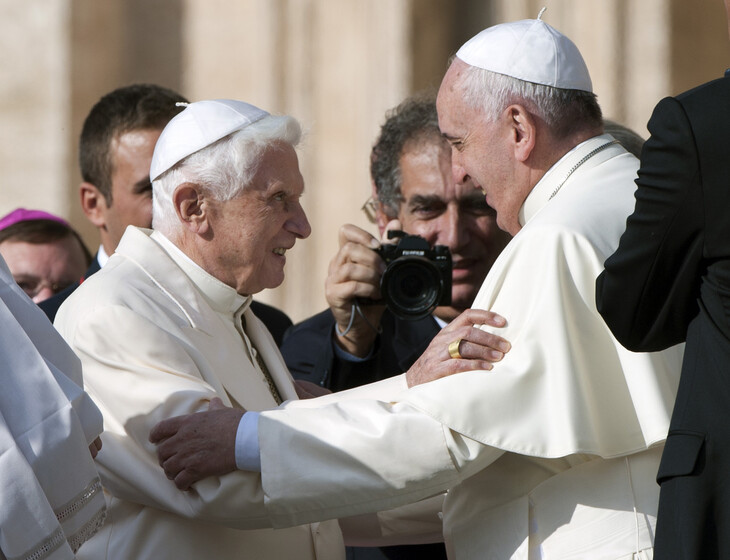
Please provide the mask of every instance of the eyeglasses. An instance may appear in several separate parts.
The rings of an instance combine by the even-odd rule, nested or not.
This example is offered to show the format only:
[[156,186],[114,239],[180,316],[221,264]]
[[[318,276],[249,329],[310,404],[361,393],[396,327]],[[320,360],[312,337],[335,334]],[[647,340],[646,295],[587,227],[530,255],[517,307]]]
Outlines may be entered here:
[[371,195],[362,206],[361,209],[365,214],[367,218],[370,223],[375,224],[376,222],[376,215],[378,207],[378,203]]

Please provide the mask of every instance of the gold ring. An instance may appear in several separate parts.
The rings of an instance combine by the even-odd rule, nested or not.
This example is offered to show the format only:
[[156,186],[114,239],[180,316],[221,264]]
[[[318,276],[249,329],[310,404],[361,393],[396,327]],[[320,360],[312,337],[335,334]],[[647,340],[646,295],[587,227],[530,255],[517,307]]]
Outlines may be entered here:
[[462,340],[462,338],[458,338],[449,344],[448,349],[449,356],[453,359],[461,359],[462,357],[459,351],[459,347]]

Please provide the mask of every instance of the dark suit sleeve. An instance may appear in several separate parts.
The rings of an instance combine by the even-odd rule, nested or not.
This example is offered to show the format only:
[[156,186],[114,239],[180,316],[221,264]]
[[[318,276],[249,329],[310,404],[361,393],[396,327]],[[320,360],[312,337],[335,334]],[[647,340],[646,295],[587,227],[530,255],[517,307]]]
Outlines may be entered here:
[[[389,375],[382,375],[383,371],[378,350],[381,342],[376,339],[375,348],[369,359],[355,362],[340,359],[335,352],[332,339],[335,321],[330,311],[326,310],[296,325],[287,331],[280,350],[293,377],[313,382],[335,391],[340,391],[379,380]],[[396,374],[395,369],[390,375]]]
[[635,211],[629,218],[617,250],[606,262],[604,271],[597,280],[596,295],[598,309],[615,336],[627,349],[634,351],[653,351],[663,349],[685,340],[688,324],[697,313],[703,251],[703,225],[702,186],[696,146],[690,122],[681,103],[674,98],[666,98],[657,105],[649,123],[650,138],[644,146],[637,183]]
[[324,311],[288,329],[285,334],[280,350],[290,372],[295,379],[302,379],[329,388],[334,356],[330,336],[334,323],[334,319],[329,311]]

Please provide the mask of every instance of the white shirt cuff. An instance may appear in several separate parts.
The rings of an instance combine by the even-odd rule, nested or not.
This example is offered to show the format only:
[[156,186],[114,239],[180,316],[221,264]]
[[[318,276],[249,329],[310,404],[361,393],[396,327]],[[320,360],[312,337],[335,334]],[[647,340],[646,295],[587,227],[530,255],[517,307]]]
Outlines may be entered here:
[[258,427],[259,413],[247,411],[243,415],[239,423],[236,436],[235,449],[236,466],[240,470],[244,470],[257,472],[261,472],[261,465],[260,450],[258,438]]

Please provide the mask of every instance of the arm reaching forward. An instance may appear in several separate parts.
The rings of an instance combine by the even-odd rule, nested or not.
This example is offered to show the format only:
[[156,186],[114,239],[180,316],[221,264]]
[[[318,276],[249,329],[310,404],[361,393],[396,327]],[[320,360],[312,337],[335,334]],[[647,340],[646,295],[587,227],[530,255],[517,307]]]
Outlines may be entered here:
[[[186,490],[194,483],[206,477],[222,475],[237,470],[236,455],[237,434],[244,411],[225,407],[219,399],[212,399],[209,411],[171,418],[158,423],[150,433],[150,441],[158,446],[159,461],[169,479],[173,480],[179,489]],[[492,369],[492,363],[500,360],[509,349],[509,344],[504,339],[475,327],[475,325],[488,324],[499,327],[506,324],[503,318],[489,311],[473,309],[464,312],[437,335],[424,353],[405,375],[410,387],[465,371]],[[251,430],[257,425],[252,421]]]

